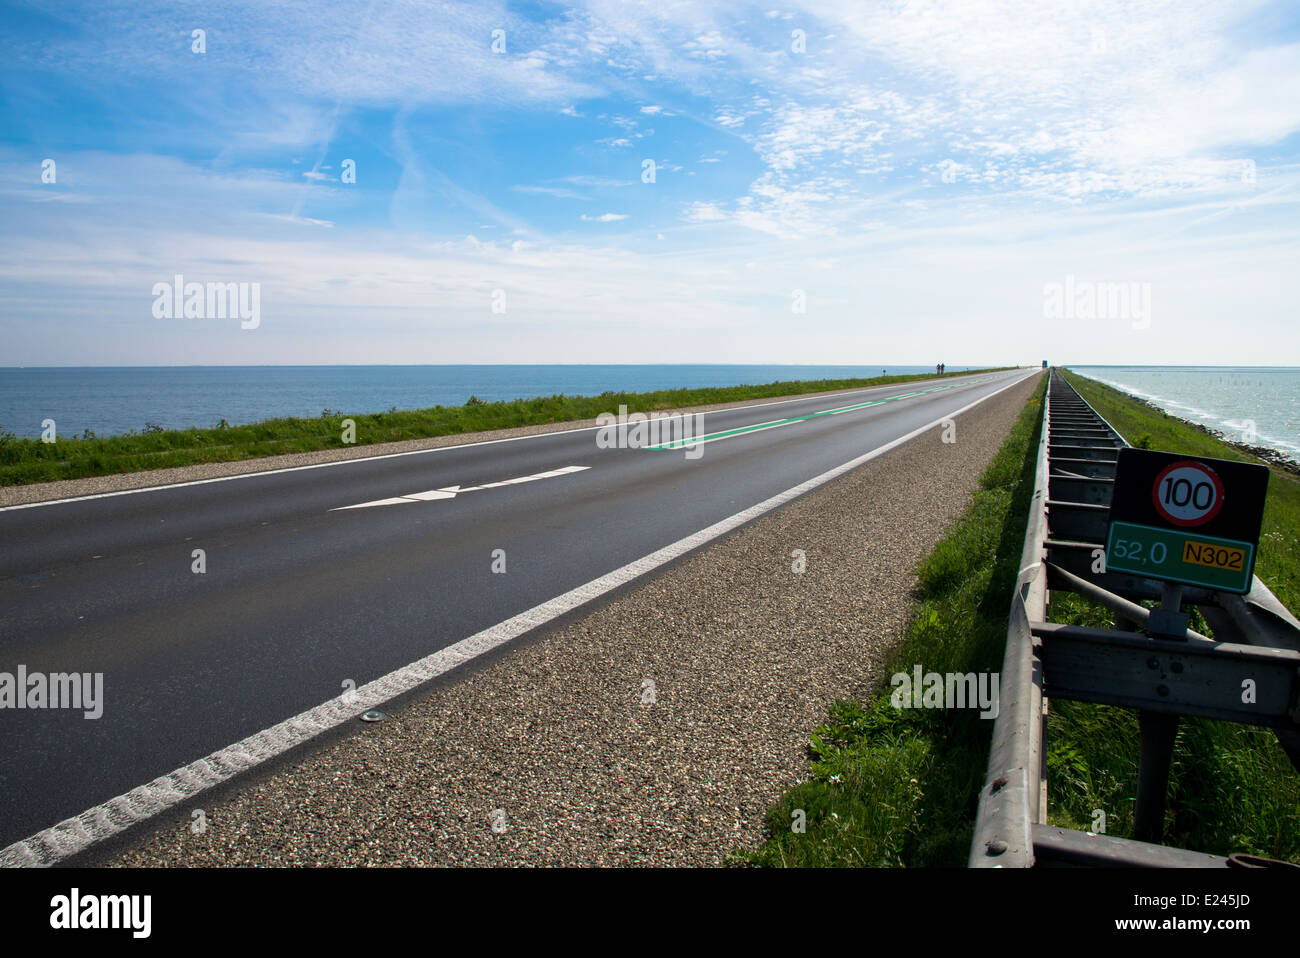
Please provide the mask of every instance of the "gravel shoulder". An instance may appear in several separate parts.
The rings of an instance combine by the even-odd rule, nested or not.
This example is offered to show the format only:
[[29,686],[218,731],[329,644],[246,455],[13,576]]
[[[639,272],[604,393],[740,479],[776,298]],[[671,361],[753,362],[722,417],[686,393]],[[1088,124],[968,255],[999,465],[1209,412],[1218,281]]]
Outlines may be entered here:
[[[758,845],[766,810],[788,786],[807,773],[809,733],[836,699],[865,699],[880,680],[883,656],[902,638],[911,609],[915,567],[966,507],[983,472],[1039,381],[1032,377],[957,418],[956,443],[941,442],[941,428],[924,434],[695,553],[587,614],[520,645],[457,680],[394,708],[387,723],[355,727],[352,734],[283,762],[273,773],[189,806],[112,852],[98,864],[279,866],[278,865],[719,865],[731,850]],[[202,806],[208,827],[193,834],[188,808]],[[806,551],[806,571],[793,573],[791,550]]]
[[[50,482],[0,487],[0,507],[254,473],[332,462],[362,459],[384,455],[595,427],[596,419],[588,419],[466,433],[387,443],[380,443],[219,463],[205,463],[175,468],[149,470]],[[830,396],[862,391],[853,389],[807,393],[796,395],[660,410],[656,414],[694,413],[748,406],[759,406],[821,396]]]

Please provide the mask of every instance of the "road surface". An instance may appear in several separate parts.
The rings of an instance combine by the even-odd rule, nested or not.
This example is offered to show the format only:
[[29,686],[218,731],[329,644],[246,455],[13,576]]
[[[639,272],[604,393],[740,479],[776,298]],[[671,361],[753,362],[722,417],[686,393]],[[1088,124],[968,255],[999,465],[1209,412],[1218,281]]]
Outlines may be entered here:
[[[73,710],[0,709],[0,848],[261,730],[516,615],[961,409],[1038,370],[921,382],[705,413],[706,442],[694,450],[599,448],[593,428],[53,503],[0,509],[0,673],[103,673],[103,715],[94,721]],[[195,573],[195,549],[203,549],[206,572]]]

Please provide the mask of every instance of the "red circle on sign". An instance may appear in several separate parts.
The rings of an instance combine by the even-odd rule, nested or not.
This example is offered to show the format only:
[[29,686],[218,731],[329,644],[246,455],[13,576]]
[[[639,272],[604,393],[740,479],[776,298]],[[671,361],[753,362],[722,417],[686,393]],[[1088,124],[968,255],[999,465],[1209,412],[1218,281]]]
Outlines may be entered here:
[[[1225,494],[1223,483],[1215,471],[1205,464],[1188,459],[1167,465],[1157,476],[1152,489],[1152,500],[1158,514],[1168,522],[1181,527],[1194,527],[1207,523],[1217,516],[1224,504]],[[1214,496],[1204,507],[1200,505],[1200,488],[1208,485]],[[1185,480],[1187,484],[1187,499],[1180,504],[1177,500],[1178,485]],[[1166,479],[1171,482],[1162,495],[1162,486],[1166,486]]]

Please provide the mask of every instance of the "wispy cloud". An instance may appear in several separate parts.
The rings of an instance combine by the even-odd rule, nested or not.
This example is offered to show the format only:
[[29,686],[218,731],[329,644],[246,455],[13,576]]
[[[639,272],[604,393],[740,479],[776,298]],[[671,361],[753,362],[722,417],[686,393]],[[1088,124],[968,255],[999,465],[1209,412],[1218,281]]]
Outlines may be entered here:
[[[973,361],[1003,342],[1039,337],[1063,350],[1122,350],[1125,359],[1168,358],[1154,337],[1046,328],[1035,304],[1043,283],[1069,273],[1153,281],[1157,314],[1191,332],[1233,316],[1235,335],[1222,354],[1300,361],[1293,326],[1300,161],[1300,16],[1268,0],[1067,1],[1046,5],[1020,0],[797,0],[778,9],[734,0],[644,4],[597,0],[542,10],[489,2],[213,3],[179,18],[171,4],[109,0],[27,10],[0,39],[5,121],[0,137],[0,333],[18,361],[80,349],[130,362],[130,351],[182,349],[138,316],[139,285],[177,271],[260,279],[286,322],[265,324],[279,361],[348,361],[351,347],[408,362],[411,350],[453,340],[464,350],[441,358],[493,357],[482,322],[488,290],[510,288],[511,313],[494,348],[537,356],[556,328],[585,330],[596,360],[666,324],[699,333],[698,356],[790,359],[790,289],[808,292],[808,362],[874,349],[911,361],[942,340]],[[245,359],[246,338],[210,355]],[[36,317],[77,333],[39,336]],[[43,159],[57,160],[57,182],[41,182]],[[206,53],[191,52],[194,28],[206,29]],[[328,337],[310,318],[332,316]]]
[[575,191],[562,187],[527,185],[515,185],[510,188],[516,192],[530,194],[544,195],[564,199],[586,199],[587,197]]

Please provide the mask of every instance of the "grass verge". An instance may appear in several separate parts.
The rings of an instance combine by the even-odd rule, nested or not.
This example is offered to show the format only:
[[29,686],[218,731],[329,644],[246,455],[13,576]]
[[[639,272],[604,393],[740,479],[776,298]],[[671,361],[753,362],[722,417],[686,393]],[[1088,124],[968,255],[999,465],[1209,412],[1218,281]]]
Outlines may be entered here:
[[[837,701],[811,738],[811,777],[786,793],[767,815],[769,839],[757,850],[733,854],[732,863],[790,867],[960,866],[966,862],[973,819],[984,774],[992,723],[973,710],[899,709],[882,693],[869,705]],[[970,508],[952,526],[918,570],[918,607],[903,641],[885,662],[884,673],[911,673],[918,663],[924,672],[1000,672],[1010,598],[1015,583],[1033,488],[1044,384],[1026,406],[983,476]]]
[[100,438],[90,433],[47,443],[37,439],[20,438],[0,429],[0,486],[23,484],[343,448],[343,418],[354,420],[356,446],[543,424],[593,419],[624,404],[630,412],[645,412],[935,379],[935,373],[837,380],[783,381],[768,384],[634,393],[606,392],[594,397],[558,395],[489,403],[473,397],[463,406],[437,406],[427,409],[351,415],[326,409],[319,418],[279,418],[234,427],[223,422],[210,429],[165,430],[148,423],[143,432]]

